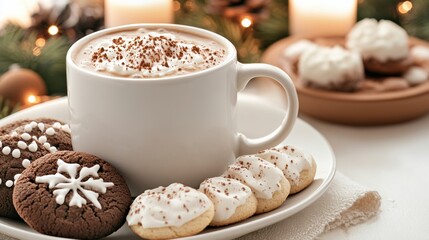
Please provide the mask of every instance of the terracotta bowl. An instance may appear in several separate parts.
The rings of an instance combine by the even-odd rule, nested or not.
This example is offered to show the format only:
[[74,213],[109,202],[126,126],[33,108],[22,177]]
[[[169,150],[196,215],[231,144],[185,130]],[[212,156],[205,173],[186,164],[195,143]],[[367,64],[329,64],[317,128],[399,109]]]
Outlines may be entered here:
[[[322,90],[307,87],[302,85],[297,81],[298,77],[294,72],[286,71],[294,79],[298,94],[300,103],[300,113],[331,122],[352,125],[379,125],[397,123],[407,121],[424,115],[429,112],[429,81],[419,85],[403,90],[377,93],[361,92],[348,93]],[[284,49],[302,38],[291,37],[279,41],[268,48],[264,53],[262,57],[262,62],[268,63],[284,69],[282,65]],[[429,43],[423,41],[415,38],[410,38],[411,45],[424,45],[429,46]]]

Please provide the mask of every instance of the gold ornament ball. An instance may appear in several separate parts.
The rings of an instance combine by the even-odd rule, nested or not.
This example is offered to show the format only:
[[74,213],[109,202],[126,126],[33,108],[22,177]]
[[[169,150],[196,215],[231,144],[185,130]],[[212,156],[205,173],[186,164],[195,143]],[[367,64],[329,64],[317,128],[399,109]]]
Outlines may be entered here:
[[13,103],[19,103],[25,105],[29,96],[33,95],[36,96],[46,95],[47,91],[46,86],[43,80],[38,74],[31,70],[27,69],[15,69],[7,72],[0,76],[0,95],[5,99],[7,99]]

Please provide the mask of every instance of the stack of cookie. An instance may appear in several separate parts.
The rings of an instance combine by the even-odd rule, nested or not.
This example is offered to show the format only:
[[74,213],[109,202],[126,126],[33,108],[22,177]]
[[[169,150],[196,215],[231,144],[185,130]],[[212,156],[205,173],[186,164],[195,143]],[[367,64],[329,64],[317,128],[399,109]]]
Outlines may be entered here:
[[95,239],[107,236],[114,232],[123,225],[132,200],[129,189],[121,175],[108,163],[97,157],[85,153],[72,151],[70,129],[68,125],[57,120],[45,118],[38,118],[13,122],[0,128],[0,192],[0,217],[4,217],[17,219],[21,218],[32,228],[43,234],[61,237],[84,239]]
[[327,90],[350,92],[360,91],[371,92],[382,92],[406,89],[429,80],[429,68],[427,68],[429,60],[428,54],[420,54],[429,51],[429,47],[419,46],[413,46],[408,35],[405,30],[396,24],[387,20],[363,19],[355,25],[344,39],[325,39],[301,40],[296,42],[285,49],[284,56],[286,61],[285,70],[298,73],[300,82],[304,85],[311,87]]
[[316,171],[316,164],[311,154],[292,146],[285,146],[280,148],[273,148],[255,154],[238,157],[234,163],[228,166],[226,171],[221,176],[206,179],[200,186],[198,190],[185,186],[179,183],[174,183],[168,186],[146,191],[136,198],[131,207],[127,219],[128,225],[136,234],[145,239],[166,239],[189,236],[199,233],[208,226],[223,226],[239,222],[254,215],[268,212],[281,206],[289,195],[298,193],[311,184],[314,179]]
[[41,118],[40,119],[16,121],[1,128],[0,145],[0,217],[15,218],[22,218],[30,227],[43,234],[61,237],[84,239],[98,239],[109,235],[117,230],[127,221],[132,231],[141,237],[147,239],[165,239],[189,236],[199,233],[208,226],[224,226],[244,220],[254,215],[268,212],[281,206],[289,195],[300,192],[312,182],[315,176],[316,164],[311,155],[297,148],[290,146],[269,149],[256,154],[238,157],[234,163],[228,166],[221,176],[206,179],[197,190],[179,183],[173,183],[168,186],[145,191],[132,202],[131,194],[124,179],[112,165],[97,157],[86,153],[73,151],[69,125],[53,119]]

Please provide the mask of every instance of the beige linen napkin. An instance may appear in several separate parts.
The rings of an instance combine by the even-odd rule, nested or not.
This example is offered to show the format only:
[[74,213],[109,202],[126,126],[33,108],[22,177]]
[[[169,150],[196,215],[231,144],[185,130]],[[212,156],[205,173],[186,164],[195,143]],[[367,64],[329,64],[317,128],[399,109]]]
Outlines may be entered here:
[[361,223],[374,216],[378,213],[381,202],[381,198],[378,192],[370,190],[353,181],[345,176],[341,173],[337,172],[330,187],[323,196],[310,206],[291,217],[283,221],[239,238],[239,240],[258,240],[262,239],[279,240],[312,240],[324,232],[331,230],[338,227],[348,228],[350,226]]

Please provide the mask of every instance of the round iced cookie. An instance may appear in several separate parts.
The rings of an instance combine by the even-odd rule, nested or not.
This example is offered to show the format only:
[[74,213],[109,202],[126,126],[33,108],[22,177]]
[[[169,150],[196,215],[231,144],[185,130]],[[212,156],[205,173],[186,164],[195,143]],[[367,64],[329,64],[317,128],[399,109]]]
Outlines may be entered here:
[[10,135],[19,135],[25,133],[29,134],[32,138],[38,140],[45,148],[51,152],[54,152],[58,150],[72,150],[71,135],[71,131],[69,125],[54,119],[46,118],[40,118],[28,121],[11,131]]
[[21,120],[19,120],[12,122],[11,122],[0,127],[0,136],[6,135],[9,134],[15,129],[30,122],[31,122],[31,120],[25,119]]
[[256,156],[261,158],[272,163],[280,169],[281,169],[291,185],[290,194],[293,194],[301,191],[312,183],[314,179],[317,167],[316,163],[312,155],[305,151],[295,147],[286,145],[282,147],[269,149],[259,152]]
[[213,218],[214,214],[214,208],[213,204],[207,196],[201,192],[192,188],[183,185],[178,183],[173,183],[166,187],[159,187],[151,190],[147,190],[136,198],[132,204],[127,218],[127,222],[133,232],[145,239],[167,239],[183,237],[194,235],[200,232],[209,225]]
[[271,163],[253,155],[248,155],[244,156],[238,157],[234,163],[230,165],[222,176],[225,177],[235,179],[240,181],[244,184],[251,188],[258,202],[257,207],[256,214],[264,213],[279,207],[286,199],[290,191],[290,184],[283,174],[281,170]]
[[257,206],[257,200],[250,188],[237,180],[223,177],[213,177],[215,178],[210,178],[201,183],[199,190],[208,196],[213,203],[215,208],[215,214],[210,226],[220,226],[227,225],[241,221],[250,217],[255,214]]
[[389,20],[363,19],[356,24],[350,31],[347,36],[346,43],[347,48],[353,51],[359,52],[363,59],[363,61],[366,71],[382,74],[386,74],[390,75],[395,74],[400,74],[407,70],[413,63],[409,48],[409,38],[407,32],[401,27],[395,23]]
[[42,156],[49,153],[42,145],[33,139],[22,136],[15,136],[5,135],[0,137],[0,217],[19,218],[18,214],[17,214],[13,205],[12,198],[13,190],[15,186],[15,181],[17,180],[24,169],[29,167],[30,163]]
[[87,239],[96,239],[104,237],[114,232],[122,226],[124,222],[132,201],[130,192],[124,179],[114,167],[105,161],[95,156],[83,152],[65,151],[58,151],[46,155],[40,158],[23,171],[21,176],[16,183],[13,195],[13,203],[19,215],[30,227],[43,234],[66,238]]

